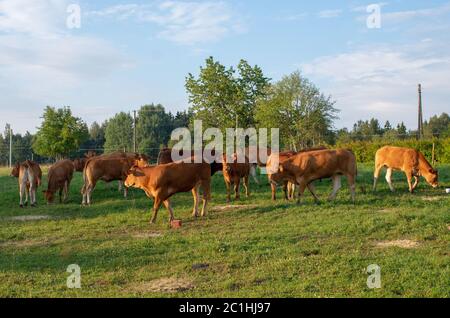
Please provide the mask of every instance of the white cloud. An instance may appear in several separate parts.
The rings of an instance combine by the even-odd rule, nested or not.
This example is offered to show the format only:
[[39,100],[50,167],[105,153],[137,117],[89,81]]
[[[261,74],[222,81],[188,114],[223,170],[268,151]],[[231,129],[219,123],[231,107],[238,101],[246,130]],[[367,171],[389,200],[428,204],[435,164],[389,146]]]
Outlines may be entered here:
[[407,21],[413,19],[436,17],[450,14],[450,2],[441,6],[437,7],[422,9],[412,10],[393,12],[382,13],[383,22],[392,23],[399,23]]
[[142,5],[133,4],[112,6],[98,11],[93,11],[86,14],[90,16],[105,17],[109,16],[121,19],[134,18],[138,21],[152,23],[158,25],[161,29],[158,33],[158,37],[183,45],[193,45],[199,43],[212,42],[217,41],[229,34],[242,32],[244,29],[241,22],[237,20],[231,8],[226,2],[220,1],[162,1],[158,3]]
[[23,112],[27,116],[38,118],[40,112],[45,105],[59,103],[63,105],[68,103],[68,95],[73,94],[82,86],[99,80],[113,72],[129,65],[128,60],[108,42],[95,37],[78,35],[66,28],[67,8],[69,1],[65,0],[41,0],[37,1],[21,0],[0,0],[0,93],[2,100],[0,106],[2,113],[7,112],[8,105],[16,105],[17,109],[8,109],[11,112]]
[[343,10],[339,9],[335,9],[331,10],[324,10],[319,12],[318,14],[319,18],[333,18],[338,17],[342,14]]
[[430,55],[429,52],[433,52],[433,42],[426,42],[418,46],[392,47],[369,49],[361,49],[354,52],[322,57],[300,66],[306,76],[321,84],[323,90],[331,94],[337,101],[337,107],[342,110],[339,125],[350,127],[358,119],[373,117],[394,122],[405,121],[410,127],[414,127],[416,121],[415,112],[417,105],[417,84],[422,83],[424,90],[425,116],[443,112],[448,108],[447,100],[450,100],[450,92],[447,85],[450,81],[450,58],[446,55]]

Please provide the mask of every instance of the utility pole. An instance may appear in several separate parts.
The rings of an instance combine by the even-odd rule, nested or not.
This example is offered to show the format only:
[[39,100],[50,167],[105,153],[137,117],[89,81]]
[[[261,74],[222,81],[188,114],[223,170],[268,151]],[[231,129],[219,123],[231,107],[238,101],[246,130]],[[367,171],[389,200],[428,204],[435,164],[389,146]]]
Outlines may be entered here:
[[134,121],[133,128],[134,132],[133,133],[133,150],[135,154],[136,152],[137,145],[136,138],[136,110],[134,110],[133,113],[134,114],[133,117],[133,123]]
[[9,127],[9,135],[10,139],[9,146],[9,166],[11,169],[12,165],[12,136],[13,132],[10,124]]
[[423,114],[422,95],[422,88],[420,83],[418,86],[419,99],[418,112],[418,139],[420,140],[422,137],[424,133],[423,128]]

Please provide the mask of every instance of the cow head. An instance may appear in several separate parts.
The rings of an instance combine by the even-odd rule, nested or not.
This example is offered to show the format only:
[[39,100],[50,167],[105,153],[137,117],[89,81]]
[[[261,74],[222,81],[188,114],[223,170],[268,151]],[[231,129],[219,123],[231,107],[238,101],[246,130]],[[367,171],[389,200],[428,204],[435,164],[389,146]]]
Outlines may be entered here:
[[11,176],[18,178],[19,177],[20,165],[19,163],[16,163],[11,172],[10,175]]
[[428,173],[424,174],[423,175],[426,180],[433,188],[437,188],[439,186],[438,181],[438,171],[431,168],[426,172]]
[[54,193],[48,190],[43,190],[44,196],[47,202],[47,204],[49,204],[53,203],[54,199]]
[[135,165],[128,170],[126,179],[125,180],[124,185],[127,187],[136,187],[136,186],[139,182],[139,178],[145,176],[145,174],[141,169],[140,167]]

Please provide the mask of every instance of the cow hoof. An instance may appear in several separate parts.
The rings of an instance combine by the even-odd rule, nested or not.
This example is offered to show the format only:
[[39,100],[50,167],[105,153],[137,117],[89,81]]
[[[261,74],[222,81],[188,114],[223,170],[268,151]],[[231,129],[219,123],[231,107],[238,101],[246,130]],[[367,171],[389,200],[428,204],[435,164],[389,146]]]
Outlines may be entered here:
[[24,208],[24,205],[22,204],[18,205],[21,207],[19,208]]

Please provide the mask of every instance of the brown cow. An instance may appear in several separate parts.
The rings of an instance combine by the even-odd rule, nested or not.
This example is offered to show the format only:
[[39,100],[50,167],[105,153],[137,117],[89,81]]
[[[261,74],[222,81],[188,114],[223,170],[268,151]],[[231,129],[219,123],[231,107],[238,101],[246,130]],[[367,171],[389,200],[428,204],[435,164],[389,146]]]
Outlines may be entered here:
[[[387,146],[378,150],[375,157],[375,165],[373,189],[375,192],[378,178],[383,167],[387,167],[386,179],[391,191],[394,192],[394,188],[392,182],[392,174],[394,170],[400,170],[405,173],[408,181],[409,190],[412,194],[419,182],[419,177],[423,176],[428,183],[434,188],[438,188],[438,172],[431,166],[422,153],[414,149]],[[414,185],[412,180],[414,177]]]
[[[147,161],[142,157],[138,155],[132,156],[123,155],[119,156],[102,156],[91,158],[87,162],[83,172],[83,176],[84,184],[81,190],[83,196],[82,205],[91,205],[91,194],[95,187],[98,180],[104,181],[108,183],[117,180],[122,182],[126,179],[128,170],[135,165],[144,166],[148,165]],[[124,191],[124,196],[127,197],[128,190],[126,187]]]
[[227,161],[227,156],[224,154],[222,159],[223,163],[223,175],[227,190],[227,202],[230,202],[230,198],[231,188],[234,184],[235,198],[237,200],[241,199],[240,198],[239,188],[240,184],[242,178],[244,181],[243,183],[247,198],[249,195],[249,178],[251,166],[247,157],[245,157],[246,163],[237,163],[237,157],[235,153],[231,159]]
[[[266,170],[268,177],[269,182],[271,186],[272,194],[272,200],[275,201],[276,199],[276,189],[278,185],[282,184],[283,186],[284,195],[286,200],[290,200],[294,199],[295,195],[295,183],[290,183],[286,175],[279,170],[279,163],[283,162],[288,159],[297,154],[307,152],[309,151],[324,150],[328,148],[324,147],[317,147],[315,148],[310,148],[302,150],[298,152],[292,151],[287,151],[279,153],[274,153],[270,155],[267,164],[267,168]],[[308,188],[311,192],[310,188],[310,184],[308,184]]]
[[350,150],[342,149],[336,150],[322,150],[306,152],[297,154],[286,160],[280,164],[280,171],[285,174],[289,181],[299,185],[298,200],[299,204],[301,201],[301,197],[306,187],[309,185],[309,189],[313,195],[316,202],[319,202],[312,183],[316,180],[328,178],[332,178],[333,182],[333,191],[328,200],[334,200],[338,191],[341,187],[341,176],[345,175],[349,185],[352,201],[355,202],[355,185],[357,173],[357,168],[355,155]]
[[[47,190],[43,191],[47,204],[53,203],[54,199],[54,194],[59,190],[59,202],[62,203],[63,201],[66,202],[68,198],[70,185],[73,176],[74,170],[74,163],[70,160],[61,160],[52,165],[49,169],[47,177],[48,181]],[[62,194],[64,195],[64,199],[62,201]]]
[[[172,148],[164,148],[159,152],[157,161],[157,165],[166,164],[174,162],[172,158]],[[222,171],[223,166],[221,162],[218,162],[221,160],[216,160],[210,164],[211,166],[211,176],[213,176],[216,172],[221,171]],[[193,149],[191,152],[183,153],[185,152],[180,152],[180,158],[178,159],[182,160],[191,157],[189,158],[194,158],[195,153]],[[215,157],[216,155],[214,149],[212,152],[212,156]]]
[[[31,207],[35,207],[37,203],[36,198],[36,192],[37,188],[41,185],[42,173],[40,166],[35,161],[26,160],[25,162],[18,164],[17,162],[11,172],[11,176],[18,178],[19,188],[20,203],[20,207],[28,205],[28,194],[30,198]],[[23,202],[23,198],[25,195],[25,202]]]
[[205,163],[188,163],[178,162],[154,166],[142,167],[133,166],[128,172],[128,175],[125,181],[125,186],[138,188],[143,190],[147,196],[154,198],[153,213],[150,223],[155,223],[158,211],[162,203],[168,209],[171,222],[174,218],[173,211],[169,199],[173,195],[177,193],[192,191],[194,201],[193,216],[197,218],[200,192],[200,187],[203,192],[203,205],[201,215],[204,216],[207,214],[207,203],[210,199],[211,168],[209,164]]

